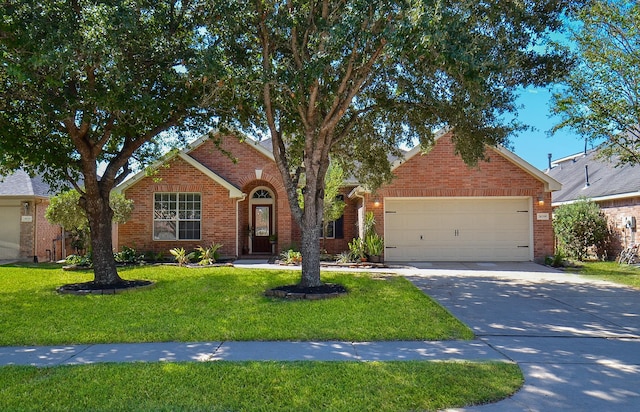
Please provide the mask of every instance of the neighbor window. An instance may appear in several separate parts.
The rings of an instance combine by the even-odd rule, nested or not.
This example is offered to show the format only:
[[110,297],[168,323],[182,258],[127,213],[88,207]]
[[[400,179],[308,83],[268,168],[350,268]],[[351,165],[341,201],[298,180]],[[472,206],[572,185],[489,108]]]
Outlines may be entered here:
[[154,193],[154,229],[153,236],[154,240],[201,240],[201,195],[198,193]]
[[[341,239],[344,237],[343,230],[344,221],[343,216],[338,219],[334,221],[329,221],[326,226],[326,228],[323,221],[323,232],[321,236],[326,239]],[[335,199],[343,201],[345,196],[339,194]]]

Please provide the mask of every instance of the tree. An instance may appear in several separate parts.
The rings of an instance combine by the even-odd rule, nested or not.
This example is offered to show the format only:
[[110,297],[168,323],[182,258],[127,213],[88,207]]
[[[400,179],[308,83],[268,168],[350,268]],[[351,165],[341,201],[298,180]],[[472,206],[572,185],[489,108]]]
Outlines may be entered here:
[[608,223],[606,217],[595,202],[583,198],[573,203],[559,206],[554,213],[553,225],[555,234],[558,240],[560,250],[568,257],[583,260],[587,257],[591,247],[595,247],[596,252],[605,250],[605,244],[608,239],[609,233]]
[[[150,2],[141,0],[108,0],[102,1],[72,0],[45,0],[37,2],[18,0],[4,3],[0,17],[0,152],[0,171],[6,171],[20,167],[43,174],[51,184],[62,179],[70,182],[80,194],[80,207],[86,212],[91,236],[95,284],[112,285],[122,282],[117,272],[112,249],[111,227],[113,212],[109,205],[110,193],[137,166],[142,166],[155,157],[170,136],[174,145],[201,130],[212,115],[201,107],[202,92],[214,81],[219,59],[210,54],[214,48],[202,43],[200,20],[203,16],[199,2],[184,0]],[[99,173],[98,165],[104,165],[104,172]],[[82,176],[83,188],[77,184]]]
[[[80,201],[81,195],[77,190],[71,189],[52,197],[49,205],[45,211],[45,217],[50,223],[60,225],[66,230],[74,233],[81,239],[87,239],[88,237],[86,232],[90,229],[86,213],[80,206]],[[123,194],[111,193],[110,198],[110,207],[113,211],[113,221],[117,223],[124,223],[130,218],[133,207],[133,201],[125,198]]]
[[[325,0],[253,0],[211,5],[213,10],[230,18],[211,22],[210,37],[221,42],[232,76],[226,83],[234,91],[227,94],[235,103],[234,126],[248,133],[262,133],[272,139],[274,157],[286,188],[292,213],[302,232],[303,267],[300,285],[306,287],[320,286],[319,242],[322,226],[325,178],[331,160],[338,162],[373,189],[392,177],[387,154],[397,154],[399,144],[418,141],[425,147],[432,143],[434,130],[445,127],[454,127],[456,150],[468,164],[473,164],[483,157],[486,144],[507,144],[507,137],[518,125],[514,123],[504,124],[503,115],[515,111],[514,93],[519,86],[547,84],[563,71],[567,61],[559,54],[543,46],[546,34],[561,27],[560,15],[568,1],[513,1]],[[304,210],[298,205],[297,192],[304,174]]]
[[580,24],[572,31],[571,41],[572,47],[567,49],[567,53],[573,53],[578,65],[563,82],[565,87],[553,96],[553,113],[561,116],[561,122],[553,128],[555,132],[564,127],[572,128],[589,140],[599,142],[604,141],[601,154],[605,156],[617,155],[619,164],[629,163],[634,164],[640,162],[640,72],[640,5],[636,2],[613,0],[597,0],[579,11],[578,16]]

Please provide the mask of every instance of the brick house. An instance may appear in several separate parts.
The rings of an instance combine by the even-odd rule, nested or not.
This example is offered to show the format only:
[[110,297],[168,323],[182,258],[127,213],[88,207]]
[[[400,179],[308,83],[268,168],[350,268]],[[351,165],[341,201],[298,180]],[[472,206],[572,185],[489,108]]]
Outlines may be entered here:
[[[560,184],[504,148],[487,148],[487,162],[481,162],[475,167],[467,167],[454,152],[450,133],[443,133],[427,155],[415,149],[394,163],[395,180],[372,194],[355,182],[345,184],[343,194],[346,206],[343,218],[330,224],[330,229],[320,246],[330,253],[337,253],[348,249],[347,243],[358,236],[365,212],[372,211],[376,219],[376,229],[385,239],[385,259],[389,261],[415,261],[424,260],[521,261],[540,260],[554,252],[554,242],[551,221],[551,192],[560,189]],[[152,177],[140,172],[119,186],[118,190],[134,201],[133,217],[127,223],[119,225],[115,245],[134,247],[140,251],[165,252],[174,247],[189,249],[215,242],[224,244],[220,252],[225,256],[268,255],[278,252],[299,241],[299,229],[292,218],[285,191],[270,148],[250,139],[242,141],[231,137],[223,139],[222,148],[233,155],[235,162],[225,155],[207,138],[202,138],[183,151],[165,159]],[[272,246],[268,236],[276,234],[278,239]]]
[[22,170],[17,170],[12,175],[0,176],[0,236],[0,259],[19,260],[31,260],[46,261],[60,259],[67,255],[61,250],[64,246],[64,232],[60,226],[50,224],[43,215],[49,203],[49,198],[52,194],[48,185],[38,176],[33,177]]
[[588,198],[598,204],[603,212],[607,217],[614,234],[608,253],[612,256],[616,256],[625,247],[640,241],[637,237],[637,226],[640,222],[640,167],[631,165],[616,166],[617,158],[606,159],[599,157],[598,149],[594,149],[559,159],[550,163],[550,168],[546,172],[549,176],[562,183],[562,189],[553,193],[552,204],[554,208],[574,202],[581,198]]

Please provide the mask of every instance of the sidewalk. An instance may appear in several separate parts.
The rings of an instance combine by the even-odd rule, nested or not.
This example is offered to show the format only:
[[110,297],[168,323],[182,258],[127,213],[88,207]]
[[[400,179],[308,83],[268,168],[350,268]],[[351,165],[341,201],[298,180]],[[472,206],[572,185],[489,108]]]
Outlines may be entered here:
[[303,360],[326,361],[388,361],[435,360],[510,361],[506,357],[482,341],[448,341],[444,342],[424,341],[350,342],[329,341],[323,342],[285,342],[281,341],[261,342],[208,342],[186,343],[171,342],[159,343],[135,343],[45,346],[11,347],[0,347],[0,365],[29,365],[43,367],[65,365],[77,365],[110,362],[176,362],[197,361],[201,362],[214,361],[296,361]]

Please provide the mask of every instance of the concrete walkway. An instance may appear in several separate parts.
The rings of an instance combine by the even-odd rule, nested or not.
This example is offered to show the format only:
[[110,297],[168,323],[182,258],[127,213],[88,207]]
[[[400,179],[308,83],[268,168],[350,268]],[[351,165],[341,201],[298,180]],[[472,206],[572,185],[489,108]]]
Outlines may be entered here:
[[[47,347],[0,347],[0,365],[14,364],[46,366],[103,362],[155,361],[270,360],[438,360],[455,359],[516,361],[525,375],[524,387],[511,398],[494,404],[458,410],[465,411],[640,411],[640,291],[605,282],[592,281],[531,263],[421,263],[390,269],[376,269],[371,271],[403,275],[473,329],[477,337],[475,341],[416,342],[226,342],[71,345]],[[275,268],[263,261],[236,262],[236,266]]]

